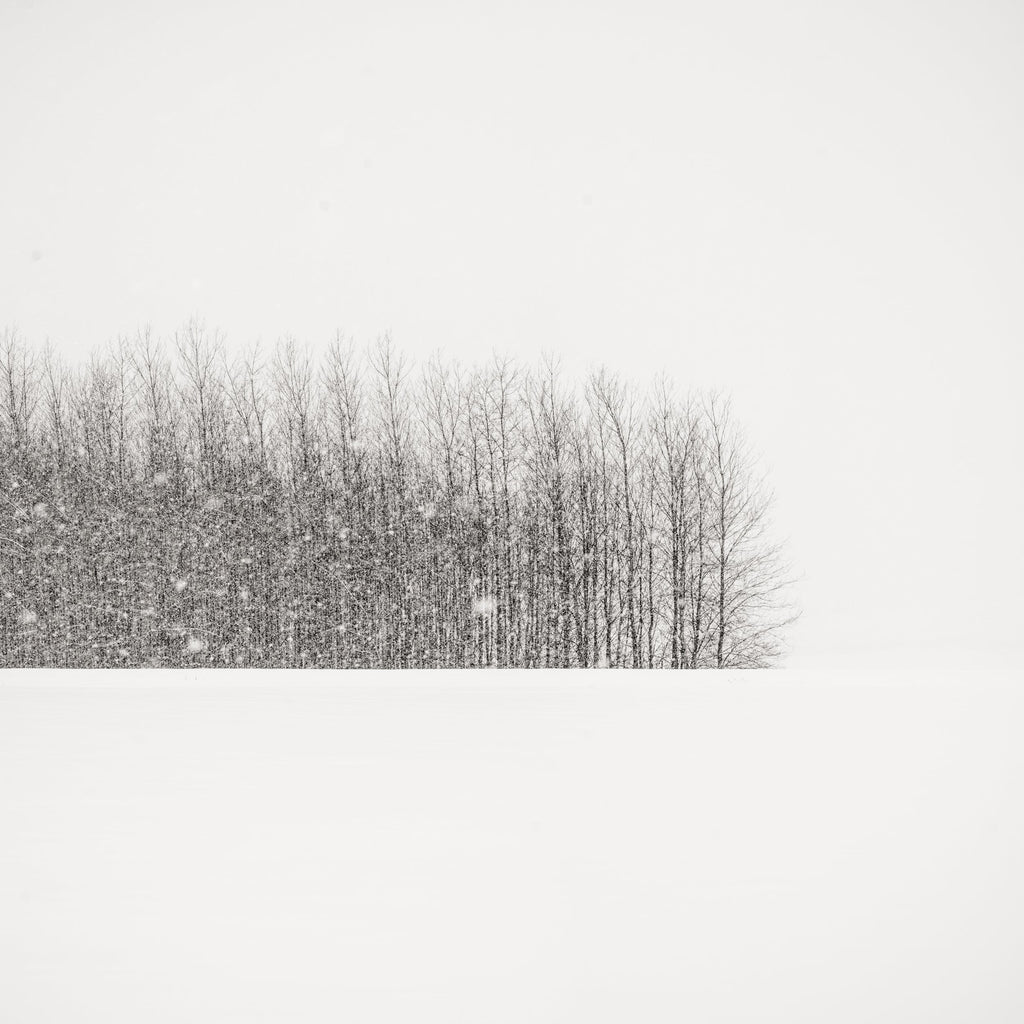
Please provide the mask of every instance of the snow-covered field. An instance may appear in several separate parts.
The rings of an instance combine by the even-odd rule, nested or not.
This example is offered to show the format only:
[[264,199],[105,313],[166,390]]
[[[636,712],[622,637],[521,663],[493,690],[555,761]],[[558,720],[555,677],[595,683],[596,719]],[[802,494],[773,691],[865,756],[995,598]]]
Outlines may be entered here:
[[165,1022],[434,1022],[475,1024],[568,1022],[997,1023],[1024,1021],[1024,690],[1020,676],[772,673],[731,675],[525,673],[261,674],[0,673],[0,1019],[7,1024],[161,1024]]

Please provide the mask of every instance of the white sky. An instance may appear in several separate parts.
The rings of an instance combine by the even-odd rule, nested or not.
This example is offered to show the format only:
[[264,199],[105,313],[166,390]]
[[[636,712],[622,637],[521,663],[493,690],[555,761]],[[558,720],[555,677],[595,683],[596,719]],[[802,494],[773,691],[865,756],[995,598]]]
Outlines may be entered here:
[[778,494],[776,519],[803,578],[790,666],[1017,665],[1024,653],[1022,423],[1018,394],[1024,362],[1024,9],[1017,2],[665,3],[169,3],[0,1],[0,321],[40,344],[48,337],[71,356],[145,323],[168,333],[196,312],[237,343],[289,333],[318,345],[339,328],[363,341],[385,330],[417,358],[439,348],[469,362],[496,348],[528,359],[553,350],[574,375],[598,360],[642,380],[665,368],[682,386],[725,387],[762,451]]

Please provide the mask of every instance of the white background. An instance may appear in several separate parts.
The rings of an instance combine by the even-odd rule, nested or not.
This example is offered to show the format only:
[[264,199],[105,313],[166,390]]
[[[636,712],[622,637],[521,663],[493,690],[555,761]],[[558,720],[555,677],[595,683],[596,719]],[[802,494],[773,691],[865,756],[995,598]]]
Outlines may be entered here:
[[644,382],[663,369],[680,385],[731,391],[778,494],[776,521],[803,581],[789,664],[815,672],[733,677],[481,675],[225,677],[5,674],[0,679],[0,1019],[11,1024],[231,1021],[701,1022],[1008,1024],[1024,1019],[1020,674],[907,672],[903,668],[1016,667],[1024,650],[1021,341],[1024,334],[1024,10],[1018,2],[418,3],[0,0],[0,322],[72,357],[148,323],[165,336],[196,313],[238,345],[290,333],[318,348],[339,328],[364,343],[386,329],[417,360],[438,349],[469,363],[498,350],[531,360],[554,351],[574,378],[598,361]]
[[558,353],[574,378],[599,360],[645,383],[662,368],[681,386],[730,390],[778,494],[777,531],[789,539],[804,615],[792,638],[791,666],[1015,666],[1024,652],[1021,342],[1024,335],[1024,10],[1019,3],[970,0],[742,3],[271,3],[2,0],[0,13],[0,320],[40,346],[47,338],[71,357],[147,323],[166,336],[196,312],[238,345],[290,333],[318,348],[339,328],[365,343],[386,329],[417,360],[438,348],[468,363],[498,350],[533,360],[543,351]]
[[1024,1018],[1021,954],[1024,944],[1023,694],[1017,677],[930,674],[712,673],[107,673],[67,673],[55,684],[42,673],[8,673],[0,679],[0,1015],[5,1024],[128,1024],[327,1022],[463,1024],[662,1024],[1014,1024]]

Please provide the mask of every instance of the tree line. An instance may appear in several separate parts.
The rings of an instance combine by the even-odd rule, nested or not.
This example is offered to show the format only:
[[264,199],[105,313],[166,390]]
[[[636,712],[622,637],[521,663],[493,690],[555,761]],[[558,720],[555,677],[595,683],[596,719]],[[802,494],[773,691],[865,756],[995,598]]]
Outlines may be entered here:
[[675,396],[665,380],[643,391],[602,370],[568,385],[550,360],[529,370],[501,357],[469,370],[435,357],[417,372],[387,337],[363,351],[338,336],[320,359],[292,340],[231,356],[221,337],[194,320],[164,344],[145,331],[75,366],[6,332],[0,343],[0,662],[6,666],[502,667],[750,668],[774,663],[787,621],[784,566],[769,531],[770,499],[727,401],[712,395]]

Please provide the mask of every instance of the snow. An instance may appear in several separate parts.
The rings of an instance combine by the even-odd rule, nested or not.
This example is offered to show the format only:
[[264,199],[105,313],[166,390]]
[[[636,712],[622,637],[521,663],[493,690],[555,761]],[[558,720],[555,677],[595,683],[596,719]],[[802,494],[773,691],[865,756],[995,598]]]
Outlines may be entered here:
[[1021,676],[773,673],[610,673],[6,672],[0,678],[0,1018],[13,1024],[213,1021],[498,1022],[759,1022],[838,1024],[1023,1020],[1024,994],[1019,969],[1024,940],[1024,691]]

